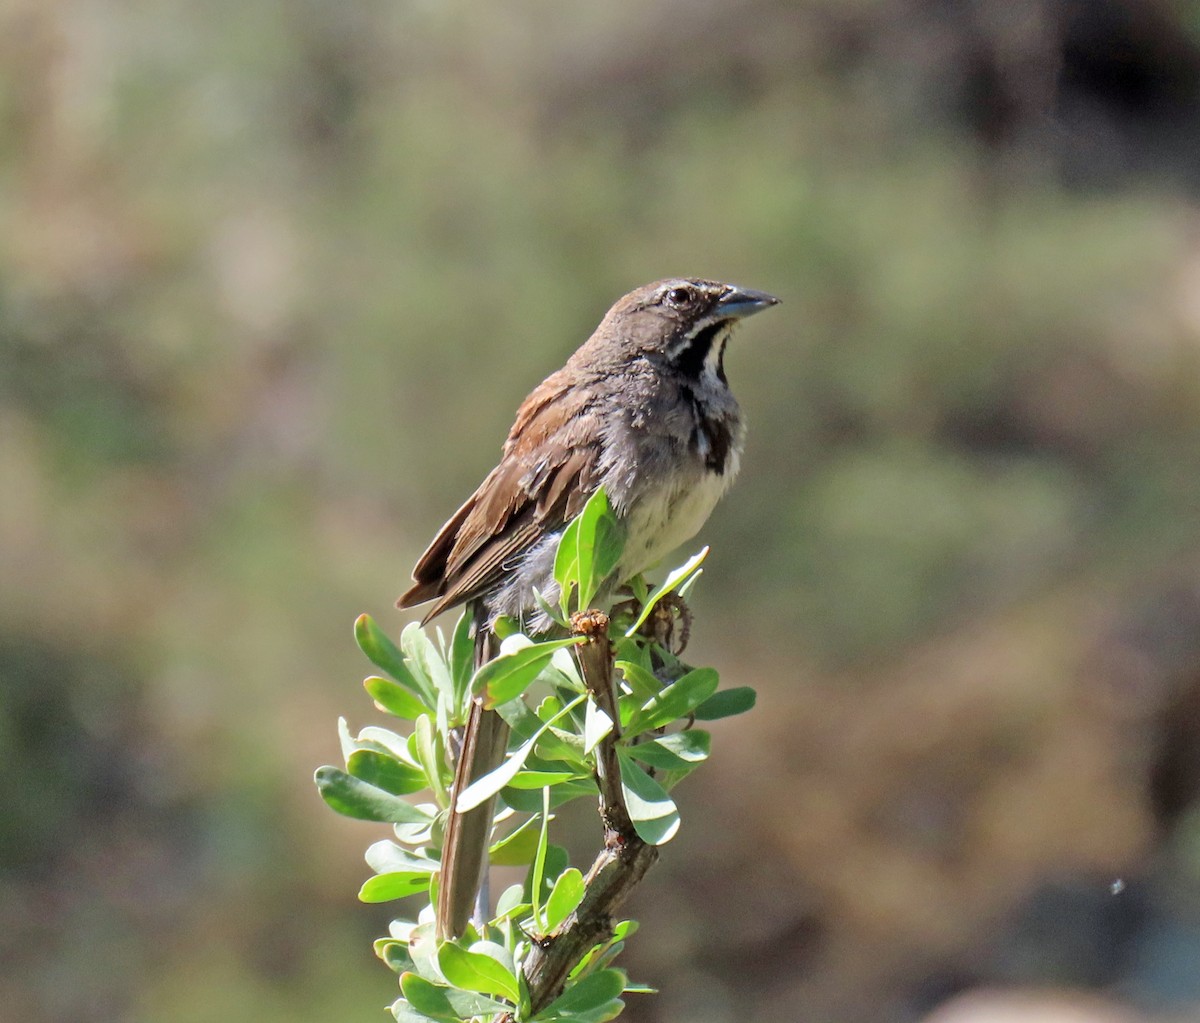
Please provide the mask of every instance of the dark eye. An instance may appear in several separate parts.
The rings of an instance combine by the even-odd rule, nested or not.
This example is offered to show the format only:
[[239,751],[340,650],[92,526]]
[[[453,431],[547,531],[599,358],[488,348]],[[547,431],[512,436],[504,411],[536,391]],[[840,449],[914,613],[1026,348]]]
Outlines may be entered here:
[[674,287],[667,291],[665,296],[668,304],[678,307],[684,307],[690,304],[694,297],[691,289],[683,287]]

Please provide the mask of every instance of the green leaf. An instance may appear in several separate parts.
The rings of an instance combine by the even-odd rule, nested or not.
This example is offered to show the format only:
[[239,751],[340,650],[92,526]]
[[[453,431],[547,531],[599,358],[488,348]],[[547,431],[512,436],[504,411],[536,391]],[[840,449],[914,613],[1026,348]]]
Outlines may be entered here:
[[625,545],[625,528],[612,511],[604,488],[600,487],[591,496],[580,513],[567,526],[560,539],[555,559],[554,576],[560,587],[560,601],[565,611],[569,611],[573,591],[576,597],[575,603],[579,610],[587,609],[599,588],[617,566]]
[[375,954],[391,969],[398,974],[414,968],[405,944],[390,937],[376,940],[374,944]]
[[[448,700],[452,699],[453,685],[450,670],[437,646],[424,628],[415,622],[410,622],[403,630],[401,636],[401,648],[414,668],[410,668],[415,678],[427,680],[427,687],[432,694],[441,694]],[[435,698],[430,705],[436,705]]]
[[618,752],[622,778],[622,787],[628,810],[636,831],[643,840],[653,845],[661,845],[671,840],[679,829],[680,819],[677,807],[660,784],[648,775],[629,755],[626,749],[619,747]]
[[576,772],[570,771],[538,771],[528,770],[519,772],[507,782],[507,787],[518,789],[540,789],[545,787],[554,786],[564,782],[574,780],[577,776]]
[[325,766],[317,770],[314,778],[321,796],[330,807],[343,815],[358,819],[405,824],[427,824],[430,820],[429,815],[401,798],[336,768]]
[[361,886],[358,897],[363,903],[378,903],[396,900],[428,891],[431,874],[427,871],[398,871],[374,875]]
[[635,712],[626,724],[625,731],[627,736],[633,736],[643,732],[663,727],[684,716],[713,695],[719,684],[719,674],[711,668],[698,668],[692,670],[654,696]]
[[425,776],[426,783],[433,791],[440,806],[444,804],[445,779],[442,774],[445,763],[441,741],[434,728],[433,723],[426,714],[416,720],[414,731],[410,739],[410,747]]
[[471,783],[459,793],[455,808],[459,813],[463,813],[481,804],[501,789],[510,784],[522,767],[543,733],[548,731],[553,720],[569,713],[571,709],[583,700],[584,696],[580,696],[561,709],[554,719],[543,724],[535,734],[509,755],[499,767]]
[[400,981],[400,988],[409,1004],[422,1015],[448,1023],[457,1023],[458,1016],[446,995],[446,989],[428,981],[424,977],[413,974],[402,974]]
[[488,860],[495,866],[526,866],[530,864],[536,852],[539,835],[536,826],[538,818],[532,817],[507,836],[490,847]]
[[395,681],[377,676],[370,676],[364,680],[364,686],[368,693],[379,707],[390,714],[408,720],[413,720],[426,712],[426,705],[412,692]]
[[548,837],[548,828],[551,817],[550,810],[550,789],[542,789],[542,800],[543,798],[538,844],[530,873],[531,881],[530,887],[533,919],[535,925],[544,933],[541,908],[543,881],[545,875],[547,852],[549,848]]
[[613,721],[589,696],[586,703],[584,734],[584,753],[589,755],[596,745],[613,731]]
[[698,720],[711,721],[743,713],[753,708],[756,703],[756,692],[752,687],[742,686],[719,691],[695,708],[695,716]]
[[710,754],[711,737],[708,732],[701,730],[686,730],[660,737],[650,742],[639,743],[627,747],[629,755],[653,767],[668,770],[685,769],[706,759]]
[[464,813],[480,805],[511,782],[521,769],[537,741],[531,738],[511,753],[499,767],[468,785],[459,793],[454,809],[459,813]]
[[547,932],[553,932],[580,904],[586,891],[582,873],[572,866],[562,873],[556,880],[545,907],[545,924]]
[[415,764],[415,760],[410,758],[408,750],[408,740],[395,732],[376,726],[366,726],[360,732],[354,743],[354,748],[369,748],[386,754],[407,763]]
[[565,1015],[578,1015],[593,1011],[619,997],[626,985],[626,976],[623,971],[615,969],[605,969],[584,977],[565,991],[562,995],[537,1015],[535,1019],[552,1019]]
[[660,586],[651,593],[642,607],[641,613],[626,633],[626,637],[632,637],[641,627],[648,618],[653,609],[664,596],[684,585],[690,576],[696,573],[708,554],[710,548],[706,546],[683,565],[671,572]]
[[386,754],[366,749],[358,749],[347,758],[347,770],[352,776],[394,795],[404,795],[419,791],[427,787],[428,782],[423,772]]
[[422,871],[429,875],[439,868],[439,861],[403,848],[394,842],[385,839],[374,843],[368,847],[364,857],[368,865],[378,874],[402,871]]
[[524,900],[524,890],[522,884],[514,884],[505,889],[497,899],[496,914],[497,918],[528,911],[528,904]]
[[437,985],[415,973],[405,973],[400,980],[402,993],[414,1010],[442,1023],[457,1023],[461,1020],[476,1016],[494,1015],[507,1010],[510,1006],[482,995],[451,989]]
[[445,984],[445,979],[441,972],[436,953],[438,944],[435,936],[436,926],[432,919],[427,919],[425,923],[418,924],[410,929],[408,936],[408,951],[414,963],[414,971],[424,979],[440,987]]
[[416,678],[407,666],[401,651],[383,631],[370,616],[364,613],[357,618],[355,624],[355,638],[360,648],[370,661],[429,704],[431,694]]
[[520,696],[551,659],[556,650],[583,642],[584,637],[572,637],[567,639],[530,644],[500,656],[485,664],[476,672],[471,685],[472,693],[486,693],[485,705],[489,710]]
[[454,697],[452,703],[455,713],[465,706],[471,678],[474,671],[475,642],[472,632],[473,613],[465,609],[457,621],[451,640],[449,655],[449,663],[454,685]]
[[[593,798],[597,795],[596,783],[591,779],[581,779],[576,781],[562,782],[550,788],[552,808],[557,808],[575,799],[584,797]],[[506,787],[501,790],[502,798],[511,808],[520,812],[538,812],[541,805],[540,795],[532,790],[523,790]]]
[[519,999],[519,990],[517,980],[513,973],[491,956],[465,950],[453,942],[444,942],[438,952],[439,965],[448,982],[458,988],[482,994],[501,997],[515,1005]]
[[438,1023],[446,1018],[426,1015],[415,1010],[406,998],[399,998],[388,1007],[395,1023]]
[[549,895],[550,886],[546,879],[557,877],[569,867],[570,858],[566,848],[548,842],[544,848],[542,861],[539,869],[537,857],[527,873],[523,887],[524,900],[532,905],[534,901],[533,896],[535,875],[538,882],[539,904],[544,903],[545,898]]
[[613,666],[620,673],[632,694],[644,701],[659,693],[664,686],[663,682],[659,679],[649,670],[639,664],[627,661],[617,661]]

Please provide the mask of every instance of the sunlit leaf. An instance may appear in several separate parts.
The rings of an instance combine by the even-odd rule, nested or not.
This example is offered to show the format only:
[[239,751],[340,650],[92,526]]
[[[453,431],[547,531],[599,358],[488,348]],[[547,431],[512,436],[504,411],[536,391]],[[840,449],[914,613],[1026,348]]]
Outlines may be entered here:
[[[461,814],[481,804],[501,789],[510,784],[522,767],[542,735],[549,730],[553,720],[542,725],[537,732],[509,755],[499,767],[471,783],[459,793],[455,808]],[[565,715],[585,697],[580,696],[562,709],[556,717]]]
[[427,824],[431,818],[425,813],[401,798],[329,765],[317,770],[314,778],[321,796],[329,806],[337,812],[352,818],[393,823],[416,824]]
[[438,1021],[453,1023],[475,1016],[490,1016],[505,1011],[509,1006],[487,996],[440,986],[415,973],[405,973],[400,979],[402,993],[413,1009]]
[[633,636],[648,618],[653,609],[665,595],[682,586],[698,569],[709,553],[709,547],[706,546],[683,565],[671,572],[660,586],[651,593],[642,607],[641,613],[626,633],[627,638]]
[[472,675],[474,671],[475,641],[472,632],[473,612],[464,609],[457,622],[451,640],[449,652],[449,660],[450,670],[453,681],[453,695],[452,706],[457,714],[464,706]]
[[526,866],[531,862],[536,852],[538,840],[538,818],[534,817],[527,820],[517,829],[493,845],[489,851],[489,861],[496,866]]
[[631,693],[643,701],[648,699],[660,692],[664,685],[651,671],[639,664],[627,661],[617,661],[614,667],[622,676]]
[[364,687],[377,705],[390,714],[408,720],[414,720],[426,711],[426,707],[422,700],[409,689],[394,681],[377,676],[370,676],[364,680]]
[[380,903],[399,899],[428,891],[431,874],[427,871],[398,871],[372,876],[361,886],[358,898],[365,903]]
[[661,845],[671,840],[679,829],[680,819],[677,807],[660,784],[652,778],[632,759],[624,748],[618,748],[618,754],[621,770],[622,787],[630,817],[639,836],[645,841],[653,845]]
[[410,757],[408,747],[408,739],[393,731],[376,726],[367,726],[361,730],[355,743],[355,748],[372,748],[410,764],[416,763]]
[[[579,780],[562,782],[550,788],[552,807],[557,808],[575,799],[584,797],[595,798],[597,791],[594,780],[580,778]],[[504,800],[510,807],[521,812],[537,812],[541,805],[540,794],[532,790],[523,790],[505,786],[501,791]]]
[[448,700],[452,699],[453,685],[450,670],[437,646],[424,628],[415,622],[411,622],[405,627],[401,635],[401,647],[408,659],[410,670],[419,681],[423,678],[432,693],[440,693]]
[[347,770],[353,776],[394,795],[405,795],[427,788],[428,782],[423,772],[386,754],[366,749],[358,749],[347,758]]
[[511,753],[497,768],[463,788],[459,794],[455,806],[457,812],[464,813],[482,804],[501,789],[508,785],[521,769],[537,741],[532,739],[527,741]]
[[574,605],[581,610],[587,609],[599,588],[617,566],[625,545],[625,529],[612,510],[602,486],[594,492],[580,513],[567,526],[560,539],[554,566],[554,576],[560,587],[563,609],[569,611],[572,591],[575,595]]
[[473,693],[486,693],[485,706],[490,709],[520,696],[550,660],[556,650],[582,642],[584,637],[573,637],[567,639],[536,643],[497,657],[481,667],[475,674],[471,686]]
[[692,670],[648,700],[625,724],[625,733],[630,736],[668,725],[691,711],[713,695],[719,684],[719,674],[711,668],[698,668]]
[[383,631],[369,615],[361,614],[355,621],[355,638],[361,650],[371,661],[397,681],[427,702],[431,703],[432,692],[418,680],[406,664],[401,650]]
[[414,748],[415,757],[426,777],[426,784],[432,788],[440,804],[443,802],[443,792],[445,781],[444,773],[448,770],[443,754],[441,740],[428,716],[422,716],[416,720],[411,744]]
[[582,873],[572,866],[562,873],[556,880],[545,907],[545,926],[548,932],[553,932],[580,904],[586,891]]
[[441,1023],[447,1017],[429,1016],[414,1009],[407,999],[400,997],[388,1007],[395,1023]]
[[422,871],[427,874],[435,872],[439,867],[438,861],[403,848],[390,840],[381,840],[368,847],[364,858],[369,866],[378,874],[402,871]]
[[466,950],[452,942],[445,942],[439,949],[438,958],[442,971],[448,982],[458,988],[482,994],[501,997],[514,1004],[520,999],[517,980],[514,974],[497,960],[487,955]]
[[400,974],[413,968],[412,960],[409,955],[405,944],[391,938],[380,938],[374,944],[375,954],[391,969],[396,973]]
[[609,715],[597,705],[593,699],[589,696],[586,703],[584,735],[584,753],[589,754],[599,742],[612,732],[613,722]]
[[540,771],[526,770],[518,773],[507,782],[507,787],[519,789],[538,789],[559,784],[576,778],[577,774],[572,771]]
[[685,769],[706,759],[710,754],[711,738],[709,732],[693,729],[662,736],[652,741],[639,743],[626,747],[630,756],[653,767],[668,770]]

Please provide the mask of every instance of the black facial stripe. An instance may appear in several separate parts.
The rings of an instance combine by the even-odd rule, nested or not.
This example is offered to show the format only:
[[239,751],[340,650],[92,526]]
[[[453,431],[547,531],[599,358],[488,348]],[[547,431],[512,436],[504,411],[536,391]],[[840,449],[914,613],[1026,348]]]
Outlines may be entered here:
[[691,388],[684,385],[680,390],[681,398],[689,404],[692,412],[693,420],[690,443],[695,450],[704,452],[704,462],[707,469],[719,475],[724,473],[733,441],[732,433],[727,422],[723,419],[718,420],[705,413],[704,407]]
[[724,368],[724,357],[728,340],[728,334],[722,339],[718,355],[717,375],[721,382],[727,385],[728,383]]
[[723,325],[721,320],[703,327],[671,360],[674,366],[685,376],[698,379],[713,342]]

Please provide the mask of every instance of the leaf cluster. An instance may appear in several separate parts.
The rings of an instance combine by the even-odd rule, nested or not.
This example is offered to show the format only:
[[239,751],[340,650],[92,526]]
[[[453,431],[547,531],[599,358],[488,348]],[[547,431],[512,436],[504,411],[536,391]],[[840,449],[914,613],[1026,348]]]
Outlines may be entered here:
[[[582,636],[529,638],[509,623],[497,657],[475,670],[470,615],[463,613],[449,637],[409,624],[397,644],[366,614],[355,622],[355,636],[364,654],[381,671],[363,682],[377,709],[399,720],[393,727],[368,726],[353,735],[344,719],[338,724],[345,767],[324,766],[316,772],[316,786],[329,807],[349,817],[391,824],[393,836],[370,845],[365,858],[374,872],[358,893],[365,903],[412,899],[412,915],[398,917],[375,946],[377,955],[400,976],[401,995],[390,1009],[398,1023],[463,1021],[505,1016],[519,1021],[601,1023],[623,1010],[622,994],[637,990],[612,963],[637,924],[622,920],[574,965],[562,994],[535,1013],[522,965],[534,944],[556,934],[579,908],[587,890],[586,879],[549,835],[557,808],[579,797],[597,798],[597,752],[602,742],[615,746],[622,795],[637,836],[652,846],[668,842],[678,831],[681,817],[669,791],[710,756],[710,734],[694,724],[742,712],[754,704],[752,689],[718,690],[718,675],[710,668],[689,668],[638,630],[659,601],[696,578],[703,552],[652,592],[640,578],[631,584],[636,600],[610,620],[610,641],[615,652],[616,722],[589,693],[571,649]],[[501,892],[491,919],[472,925],[458,941],[436,941],[433,914],[453,777],[454,734],[477,696],[512,728],[508,754],[500,767],[458,793],[460,813],[497,796],[489,863],[526,868],[525,879]],[[567,607],[588,605],[607,583],[619,559],[623,533],[601,490],[563,534],[555,569],[564,599],[556,619],[564,623]]]

